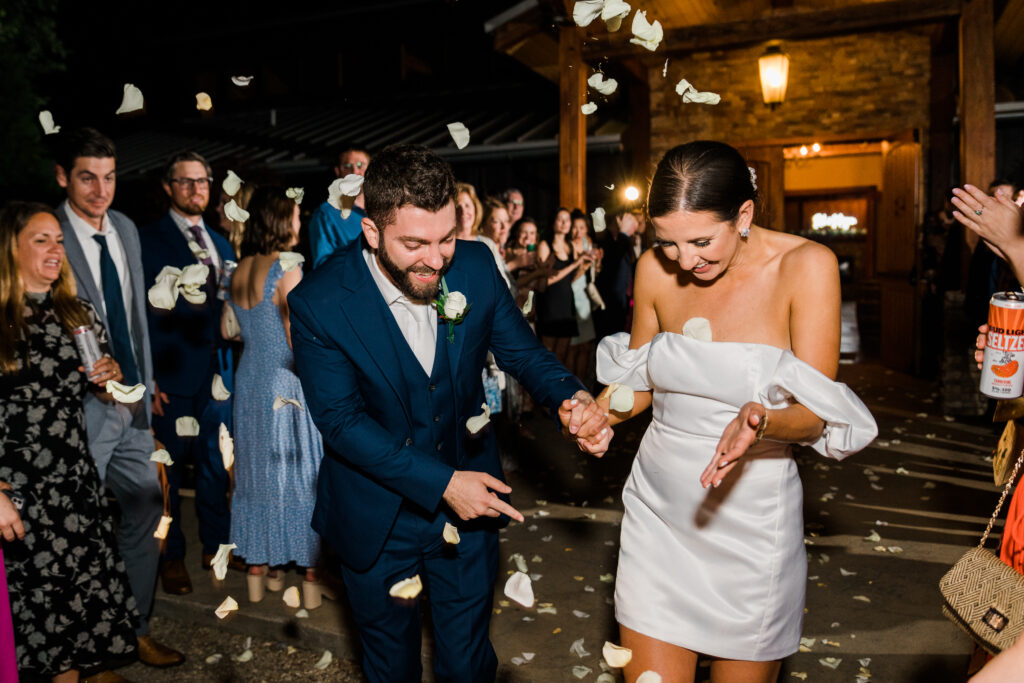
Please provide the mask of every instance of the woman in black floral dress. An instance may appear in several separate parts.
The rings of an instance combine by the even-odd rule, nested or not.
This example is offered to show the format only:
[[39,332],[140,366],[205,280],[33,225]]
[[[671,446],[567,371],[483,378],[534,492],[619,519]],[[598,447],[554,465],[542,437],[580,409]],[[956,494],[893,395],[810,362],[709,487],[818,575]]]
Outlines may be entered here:
[[54,213],[45,205],[11,202],[0,214],[0,481],[0,532],[4,537],[4,557],[9,587],[19,673],[23,680],[50,679],[61,682],[78,680],[79,672],[134,657],[136,613],[123,563],[116,552],[116,538],[110,513],[87,444],[82,401],[86,390],[104,387],[107,380],[120,380],[120,371],[114,359],[106,358],[97,363],[90,382],[83,371],[70,330],[82,325],[91,325],[100,340],[106,336],[89,304],[74,296],[74,282],[64,257],[61,231]]

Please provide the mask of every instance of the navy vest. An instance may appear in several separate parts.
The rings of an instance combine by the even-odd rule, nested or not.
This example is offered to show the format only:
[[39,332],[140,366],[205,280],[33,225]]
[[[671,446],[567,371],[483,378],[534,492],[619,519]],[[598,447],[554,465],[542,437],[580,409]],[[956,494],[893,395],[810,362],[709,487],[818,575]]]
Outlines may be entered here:
[[456,408],[448,355],[446,330],[439,327],[432,371],[429,379],[408,344],[399,342],[399,353],[404,367],[406,384],[409,388],[413,430],[412,440],[415,447],[436,457],[443,462],[452,466],[456,466],[458,440],[463,437],[456,423]]

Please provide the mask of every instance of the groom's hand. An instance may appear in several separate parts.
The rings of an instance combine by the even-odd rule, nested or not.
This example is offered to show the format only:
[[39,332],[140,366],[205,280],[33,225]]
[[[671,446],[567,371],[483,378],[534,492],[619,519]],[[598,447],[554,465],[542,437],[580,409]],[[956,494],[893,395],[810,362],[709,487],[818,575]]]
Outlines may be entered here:
[[455,470],[443,495],[443,499],[462,520],[469,520],[483,516],[494,517],[504,514],[519,522],[523,522],[524,518],[517,510],[497,496],[494,491],[506,494],[511,493],[511,487],[498,479],[484,472]]
[[582,451],[601,457],[608,449],[613,433],[608,421],[608,415],[588,392],[580,390],[570,399],[564,400],[559,409],[559,418],[566,432],[576,440],[578,446]]

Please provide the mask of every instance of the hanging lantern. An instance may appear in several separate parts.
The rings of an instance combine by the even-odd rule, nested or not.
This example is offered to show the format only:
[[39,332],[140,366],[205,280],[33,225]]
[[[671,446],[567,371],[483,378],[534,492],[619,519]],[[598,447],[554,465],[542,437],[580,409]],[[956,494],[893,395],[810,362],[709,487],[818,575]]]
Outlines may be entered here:
[[773,108],[784,101],[788,82],[789,56],[783,52],[778,44],[768,45],[765,52],[759,59],[760,80],[764,102]]

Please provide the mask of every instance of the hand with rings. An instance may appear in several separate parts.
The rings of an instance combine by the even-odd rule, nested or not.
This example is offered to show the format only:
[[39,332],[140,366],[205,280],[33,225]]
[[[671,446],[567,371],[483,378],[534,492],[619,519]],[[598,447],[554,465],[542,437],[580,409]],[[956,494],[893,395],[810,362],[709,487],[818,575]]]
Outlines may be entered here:
[[116,360],[109,356],[104,356],[95,363],[92,371],[89,376],[89,379],[98,386],[105,389],[107,380],[120,381],[124,377]]
[[1022,211],[1019,205],[1003,194],[990,196],[978,188],[971,185],[966,185],[962,188],[954,188],[952,202],[956,208],[952,215],[963,225],[976,233],[1002,258],[1013,264],[1012,254],[1024,253],[1024,239],[1021,233],[1022,219]]

